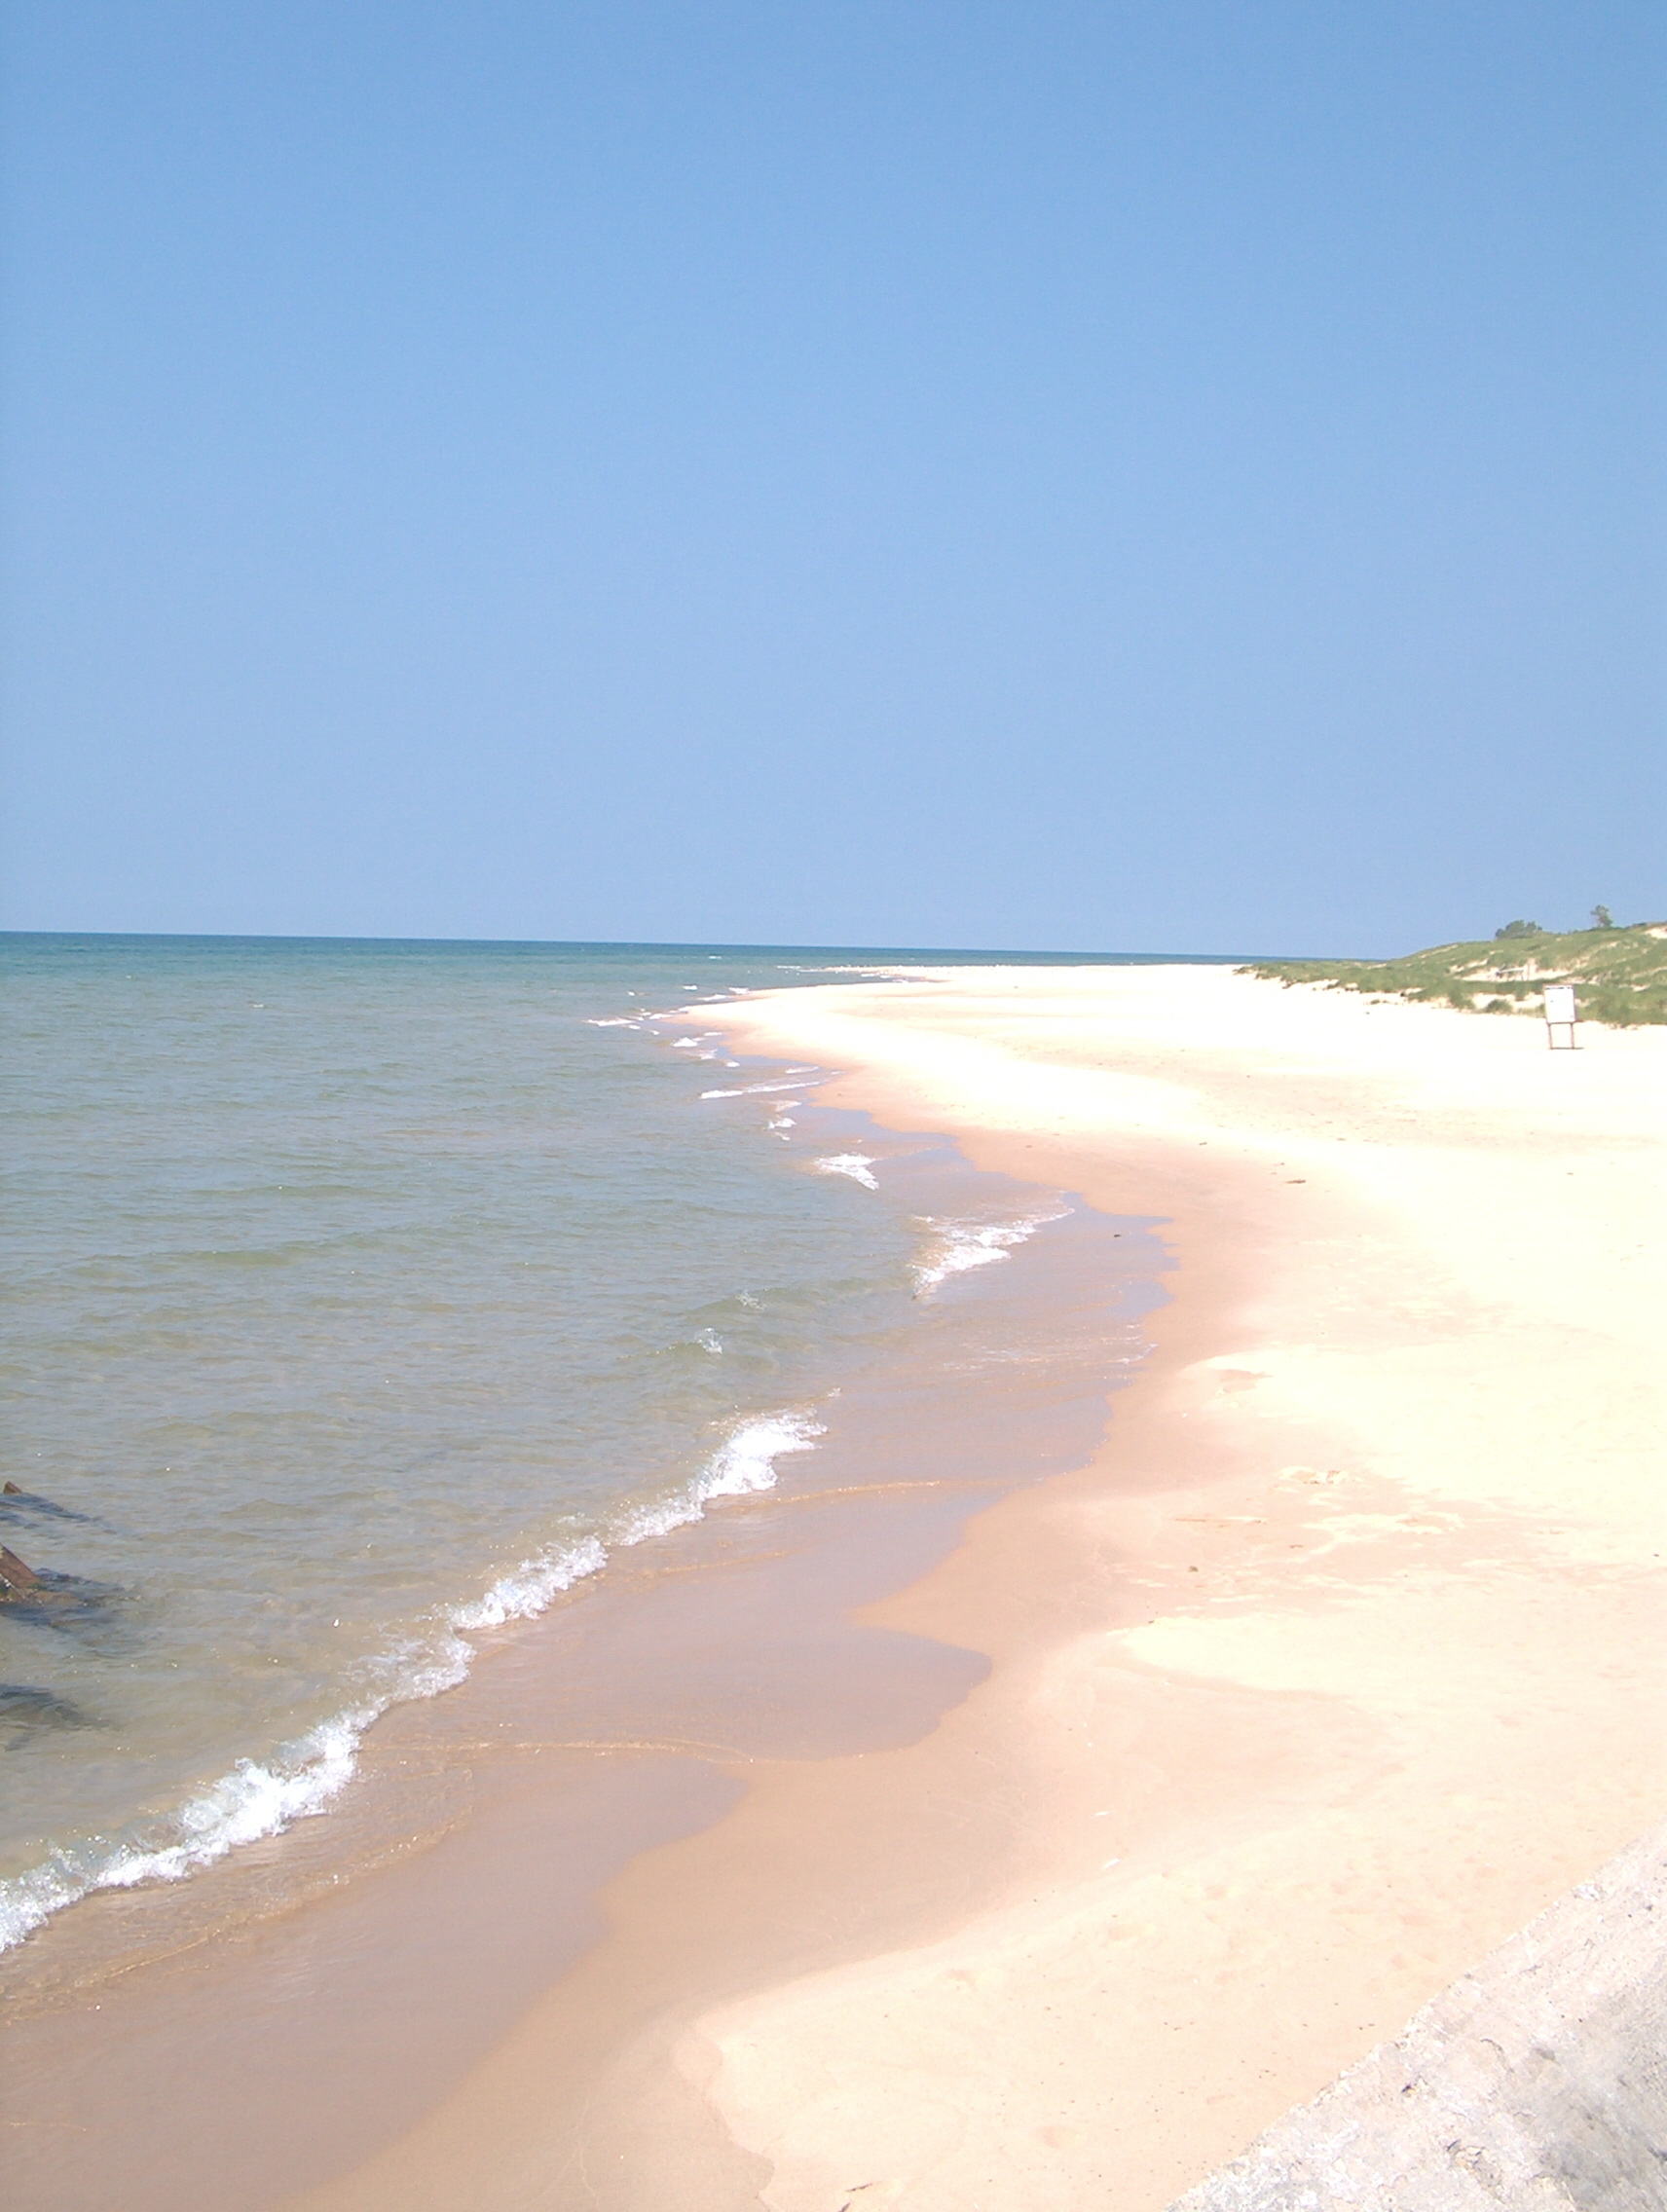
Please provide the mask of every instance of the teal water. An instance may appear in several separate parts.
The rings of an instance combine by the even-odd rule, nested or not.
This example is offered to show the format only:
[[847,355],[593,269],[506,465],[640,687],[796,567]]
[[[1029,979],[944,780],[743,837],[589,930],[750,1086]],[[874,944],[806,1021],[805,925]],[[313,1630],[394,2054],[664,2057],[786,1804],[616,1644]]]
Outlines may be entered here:
[[179,1877],[327,1805],[351,1778],[362,1730],[393,1701],[440,1693],[468,1671],[475,1633],[525,1614],[714,1503],[811,1466],[830,1395],[919,1328],[942,1285],[1019,1247],[1050,1215],[998,1194],[952,1217],[893,1195],[883,1163],[854,1149],[816,1149],[815,1070],[737,1065],[722,1043],[651,1016],[736,990],[829,980],[845,963],[799,953],[276,940],[23,938],[4,941],[9,1326],[0,1375],[7,1423],[0,1540],[47,1579],[28,1601],[0,1604],[0,1948],[93,1888]]

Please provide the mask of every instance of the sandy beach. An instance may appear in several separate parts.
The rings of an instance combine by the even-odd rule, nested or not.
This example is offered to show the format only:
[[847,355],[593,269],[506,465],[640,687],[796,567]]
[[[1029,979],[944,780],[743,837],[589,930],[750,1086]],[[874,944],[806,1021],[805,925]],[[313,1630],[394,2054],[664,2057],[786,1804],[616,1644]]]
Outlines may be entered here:
[[0,908],[6,1141],[0,1482],[0,2212],[1667,2212],[1667,894],[1662,885],[1661,6],[946,6],[62,7],[9,11],[1,599],[10,608]]
[[[822,2207],[1162,2206],[1402,2024],[1426,1998],[1660,1817],[1663,1807],[1661,1410],[1653,1333],[1664,1290],[1659,1123],[1667,1034],[1584,1031],[1579,1054],[1551,1055],[1538,1025],[1282,988],[1216,969],[955,972],[749,1001],[721,1016],[739,1050],[794,1053],[843,1071],[834,1096],[897,1126],[953,1129],[974,1161],[1080,1191],[1108,1211],[1165,1215],[1177,1266],[1149,1373],[1122,1397],[1093,1464],[996,1504],[945,1564],[871,1617],[990,1654],[992,1674],[920,1745],[762,1768],[724,1820],[636,1860],[606,1893],[610,1934],[417,2131],[307,2205],[456,2204],[490,2174],[494,2203]],[[637,2017],[574,2112],[559,2087],[575,2017],[682,1949],[677,2000]],[[832,1962],[703,2004],[699,1987],[745,1930],[767,1925]]]
[[[884,1665],[854,1682],[856,1750],[782,1732],[710,1785],[666,1783],[560,1972],[493,2028],[465,2072],[411,2084],[398,2131],[370,2156],[330,2156],[293,2212],[529,2205],[708,2212],[1164,2206],[1402,2025],[1424,2002],[1659,1819],[1664,1808],[1662,1400],[1654,1340],[1665,1284],[1660,1126],[1667,1033],[1584,1030],[1579,1053],[1548,1053],[1540,1025],[1291,989],[1215,968],[961,969],[758,996],[696,1010],[737,1048],[839,1071],[820,1096],[897,1130],[949,1131],[972,1162],[1161,1227],[1171,1302],[1143,1324],[1154,1347],[1091,1455],[945,1527],[952,1549],[853,1623],[911,1639],[889,1732]],[[417,2025],[473,2002],[434,1934],[467,1906],[470,1950],[511,1945],[543,1859],[589,1814],[555,1764],[518,1779],[425,1856],[291,1915],[311,1945],[398,1977]],[[188,1964],[132,2020],[206,2046],[237,1976]],[[535,1735],[539,1685],[506,1658],[425,1723],[463,1733],[490,1708]],[[354,2042],[345,1982],[338,2064],[387,2072],[412,2060]],[[287,1992],[299,1936],[236,1970]],[[852,1522],[849,1557],[889,1539],[879,1519]],[[34,2052],[42,2082],[65,2059],[49,2036]]]

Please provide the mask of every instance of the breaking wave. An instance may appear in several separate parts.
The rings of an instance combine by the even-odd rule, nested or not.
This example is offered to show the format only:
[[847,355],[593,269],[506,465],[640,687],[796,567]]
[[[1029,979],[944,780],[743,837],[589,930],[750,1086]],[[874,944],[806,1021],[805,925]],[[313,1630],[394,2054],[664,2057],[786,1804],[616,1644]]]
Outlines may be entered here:
[[689,1480],[662,1500],[617,1514],[602,1531],[537,1552],[497,1577],[479,1599],[452,1607],[424,1636],[368,1664],[361,1697],[265,1759],[242,1758],[180,1806],[150,1833],[111,1845],[107,1836],[55,1848],[38,1865],[0,1883],[0,1951],[14,1947],[59,1910],[95,1892],[182,1880],[243,1846],[279,1834],[299,1820],[323,1814],[356,1772],[360,1743],[367,1729],[391,1706],[441,1695],[466,1678],[476,1653],[468,1638],[541,1614],[559,1595],[607,1566],[610,1546],[629,1547],[701,1519],[712,1500],[767,1492],[776,1482],[776,1459],[812,1449],[825,1427],[807,1413],[784,1410],[739,1422]]
[[1065,1208],[1003,1223],[971,1224],[925,1220],[922,1224],[933,1233],[927,1251],[910,1266],[917,1296],[928,1294],[952,1275],[1002,1260],[1049,1223],[1065,1217]]

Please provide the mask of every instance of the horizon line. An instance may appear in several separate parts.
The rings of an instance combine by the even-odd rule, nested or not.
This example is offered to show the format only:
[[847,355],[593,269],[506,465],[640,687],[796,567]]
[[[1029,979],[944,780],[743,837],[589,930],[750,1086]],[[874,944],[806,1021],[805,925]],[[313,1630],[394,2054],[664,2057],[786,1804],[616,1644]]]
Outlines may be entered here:
[[559,939],[299,932],[90,930],[0,928],[0,941],[43,939],[71,941],[389,946],[439,946],[606,952],[744,954],[857,955],[895,963],[905,959],[1048,962],[1066,964],[1204,964],[1233,965],[1323,958],[1379,958],[1385,956],[1164,950],[1151,952],[985,946],[770,941],[766,940]]

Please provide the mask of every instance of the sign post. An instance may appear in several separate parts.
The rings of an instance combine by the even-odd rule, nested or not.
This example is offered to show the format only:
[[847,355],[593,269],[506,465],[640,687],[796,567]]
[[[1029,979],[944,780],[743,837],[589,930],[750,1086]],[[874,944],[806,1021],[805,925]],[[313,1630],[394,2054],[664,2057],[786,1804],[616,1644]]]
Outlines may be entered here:
[[1574,1031],[1576,1020],[1575,990],[1573,984],[1547,984],[1543,993],[1549,1049],[1559,1049],[1557,1031],[1567,1030],[1567,1045],[1561,1049],[1577,1050]]

